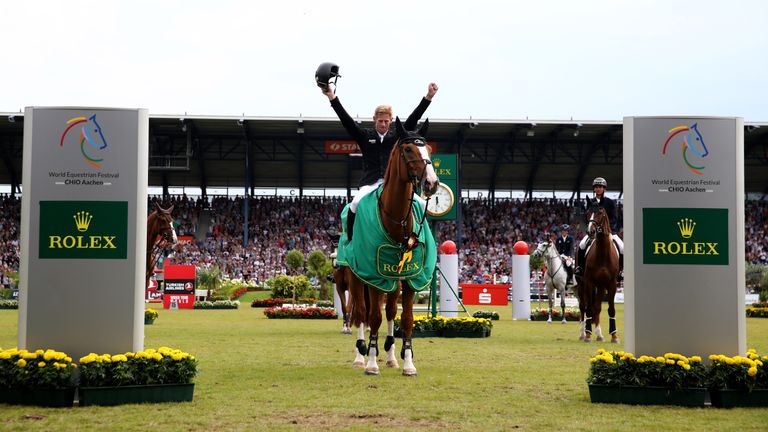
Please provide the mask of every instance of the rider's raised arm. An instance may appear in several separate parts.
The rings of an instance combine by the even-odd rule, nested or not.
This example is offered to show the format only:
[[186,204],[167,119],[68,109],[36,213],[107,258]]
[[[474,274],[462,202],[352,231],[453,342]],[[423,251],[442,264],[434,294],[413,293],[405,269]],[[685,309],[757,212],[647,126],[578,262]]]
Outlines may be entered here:
[[321,88],[322,93],[329,98],[331,106],[335,111],[343,126],[350,136],[352,138],[357,141],[365,137],[365,132],[359,125],[346,111],[341,104],[333,89],[329,86]]
[[428,91],[426,96],[422,98],[419,104],[409,116],[404,124],[404,128],[409,131],[415,130],[417,124],[419,120],[423,115],[430,104],[433,97],[436,93],[439,87],[434,83],[430,83],[428,87]]

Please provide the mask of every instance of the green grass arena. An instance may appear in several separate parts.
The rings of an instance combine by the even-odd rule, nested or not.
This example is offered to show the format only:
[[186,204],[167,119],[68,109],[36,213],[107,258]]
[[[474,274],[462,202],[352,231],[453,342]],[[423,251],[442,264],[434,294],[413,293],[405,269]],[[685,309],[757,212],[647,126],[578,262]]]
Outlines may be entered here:
[[[146,326],[145,347],[173,346],[194,354],[199,360],[194,402],[62,409],[0,405],[0,430],[164,430],[466,430],[470,431],[661,430],[765,430],[768,419],[768,409],[729,409],[591,404],[586,383],[589,360],[597,348],[621,350],[623,346],[604,342],[587,344],[578,341],[578,323],[512,321],[511,307],[481,308],[501,313],[489,339],[414,339],[414,360],[420,376],[413,378],[402,377],[400,370],[382,368],[380,377],[365,376],[361,370],[349,367],[354,356],[354,337],[340,334],[341,320],[269,320],[244,301],[239,310],[162,310],[154,325]],[[747,346],[768,353],[768,319],[747,318]],[[0,347],[16,347],[18,311],[0,309]],[[617,305],[618,328],[623,335],[623,305]],[[605,309],[601,317],[607,321]]]

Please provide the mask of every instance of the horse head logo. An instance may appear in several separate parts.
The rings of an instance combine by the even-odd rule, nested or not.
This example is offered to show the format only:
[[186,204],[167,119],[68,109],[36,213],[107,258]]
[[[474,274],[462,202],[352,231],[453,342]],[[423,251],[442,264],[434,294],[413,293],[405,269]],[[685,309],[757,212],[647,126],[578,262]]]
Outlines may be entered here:
[[101,163],[105,158],[99,157],[108,146],[102,128],[96,120],[96,113],[88,117],[74,117],[66,121],[67,126],[60,138],[60,147],[63,147],[69,133],[73,130],[79,130],[80,132],[78,139],[81,153],[87,163],[98,169],[102,167]]
[[698,124],[694,123],[692,126],[679,125],[668,130],[669,135],[663,146],[662,155],[666,155],[668,144],[677,136],[681,137],[681,149],[683,161],[689,170],[696,174],[703,175],[704,166],[693,165],[689,159],[689,152],[701,159],[705,158],[710,154],[703,137],[698,128]]

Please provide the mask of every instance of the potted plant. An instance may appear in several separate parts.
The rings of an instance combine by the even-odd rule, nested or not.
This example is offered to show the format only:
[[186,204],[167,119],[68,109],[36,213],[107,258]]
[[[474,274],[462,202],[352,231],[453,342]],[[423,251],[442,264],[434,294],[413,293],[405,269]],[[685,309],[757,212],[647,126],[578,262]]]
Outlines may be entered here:
[[155,349],[148,349],[140,352],[110,355],[92,353],[80,359],[80,381],[79,394],[81,406],[94,405],[116,405],[132,403],[159,402],[179,402],[192,400],[194,388],[193,379],[197,372],[197,362],[194,356],[180,350],[166,347]]
[[631,353],[619,352],[609,352],[599,348],[596,356],[592,357],[588,380],[591,402],[596,403],[661,404],[688,406],[704,406],[706,391],[705,384],[706,370],[699,356],[686,357],[676,353],[667,353],[663,356],[642,356],[637,358]]
[[444,322],[443,337],[485,337],[490,336],[492,325],[491,320],[485,318],[464,317],[460,318],[446,318]]
[[35,405],[51,407],[68,407],[73,405],[75,389],[73,381],[73,371],[77,366],[72,363],[72,359],[64,353],[49,349],[45,351],[41,349],[35,351],[21,350],[14,348],[0,351],[0,403],[24,405]]
[[765,365],[768,361],[768,356],[761,356],[753,349],[748,349],[746,357],[737,356],[729,357],[722,355],[713,355],[709,357],[711,364],[708,377],[708,385],[713,406],[724,407],[751,406],[768,406],[768,369]]
[[495,311],[485,311],[479,310],[475,312],[474,312],[472,316],[476,318],[484,318],[492,320],[499,320],[500,318],[499,313]]
[[152,325],[159,315],[157,311],[155,309],[151,308],[147,308],[144,312],[144,324],[147,325]]

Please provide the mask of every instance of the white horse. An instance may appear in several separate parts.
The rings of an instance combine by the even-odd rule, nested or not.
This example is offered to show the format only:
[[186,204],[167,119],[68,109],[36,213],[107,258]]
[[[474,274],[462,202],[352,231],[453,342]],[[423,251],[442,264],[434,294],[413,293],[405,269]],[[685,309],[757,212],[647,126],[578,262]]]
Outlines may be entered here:
[[562,324],[566,324],[565,304],[567,273],[564,260],[557,251],[557,250],[552,240],[539,243],[537,248],[532,255],[537,257],[544,256],[546,264],[546,271],[544,277],[545,286],[547,290],[547,294],[549,306],[549,314],[548,323],[552,323],[552,314],[556,289],[561,295]]

